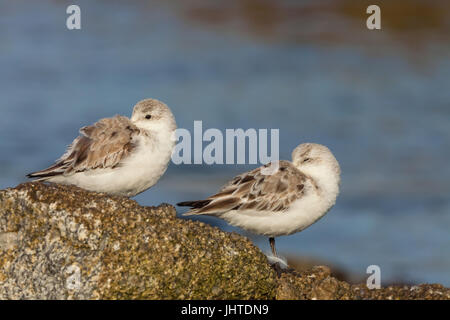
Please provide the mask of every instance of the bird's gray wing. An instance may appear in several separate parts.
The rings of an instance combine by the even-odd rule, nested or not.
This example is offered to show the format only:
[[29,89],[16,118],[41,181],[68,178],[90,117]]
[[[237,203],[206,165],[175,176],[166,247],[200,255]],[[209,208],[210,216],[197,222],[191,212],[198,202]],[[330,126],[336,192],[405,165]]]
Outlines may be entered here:
[[266,174],[263,170],[268,168],[269,164],[237,176],[225,185],[218,193],[211,196],[204,200],[183,202],[178,205],[185,206],[190,206],[193,208],[185,215],[198,214],[214,215],[233,210],[237,210],[241,211],[248,210],[265,212],[270,211],[276,212],[287,210],[292,202],[302,197],[305,192],[305,184],[309,178],[287,161],[280,161],[278,170],[271,174]]
[[113,168],[119,165],[122,160],[128,156],[135,147],[135,137],[140,131],[128,118],[118,115],[114,117],[102,119],[92,125],[84,127],[80,129],[80,136],[77,137],[68,148],[65,154],[52,166],[46,169],[29,174],[28,177],[44,179],[53,176],[62,174],[69,175],[78,172],[101,168]]

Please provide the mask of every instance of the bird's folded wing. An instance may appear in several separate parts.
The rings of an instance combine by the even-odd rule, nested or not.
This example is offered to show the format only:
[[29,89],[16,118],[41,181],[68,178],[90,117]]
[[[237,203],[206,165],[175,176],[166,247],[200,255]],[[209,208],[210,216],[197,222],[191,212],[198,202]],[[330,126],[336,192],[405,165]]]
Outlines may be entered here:
[[100,168],[113,168],[119,165],[122,160],[128,156],[135,147],[135,136],[139,134],[139,130],[128,118],[118,115],[114,117],[102,119],[90,126],[87,126],[80,129],[80,136],[76,138],[68,148],[65,154],[52,166],[44,170],[30,174],[29,177],[34,177],[43,178],[60,174],[66,175],[78,172]]
[[263,169],[267,168],[270,164],[258,168],[240,175],[236,177],[228,183],[216,194],[205,200],[181,203],[194,208],[186,214],[218,214],[232,210],[244,211],[249,210],[256,212],[261,211],[265,212],[270,211],[275,212],[287,210],[292,202],[302,197],[305,192],[305,184],[309,178],[287,161],[280,161],[278,170],[270,174],[265,174]]

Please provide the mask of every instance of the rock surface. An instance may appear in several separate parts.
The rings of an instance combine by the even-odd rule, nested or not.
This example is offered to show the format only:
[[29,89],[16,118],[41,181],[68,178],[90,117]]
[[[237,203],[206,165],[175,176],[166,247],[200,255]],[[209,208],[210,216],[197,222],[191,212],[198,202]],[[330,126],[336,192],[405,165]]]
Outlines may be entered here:
[[331,272],[329,268],[325,266],[315,266],[309,270],[305,271],[300,274],[292,273],[283,273],[278,280],[278,284],[276,292],[276,299],[285,300],[366,300],[408,300],[413,299],[450,300],[450,289],[446,288],[439,284],[425,284],[414,286],[391,286],[384,288],[369,290],[365,284],[351,285],[344,281],[340,281],[331,276]]
[[438,285],[426,285],[411,287],[391,287],[378,290],[369,290],[364,286],[353,286],[332,277],[327,267],[316,267],[298,274],[294,272],[283,272],[280,277],[268,264],[266,257],[248,239],[235,233],[228,233],[200,222],[179,219],[173,206],[163,204],[157,207],[143,207],[130,199],[85,191],[75,187],[36,183],[26,183],[14,188],[0,191],[0,299],[416,299],[450,299],[450,290]]
[[0,192],[0,299],[213,299],[217,298],[238,299],[261,299],[273,297],[276,285],[275,273],[266,262],[266,257],[247,239],[237,234],[227,233],[203,223],[177,219],[175,208],[167,204],[156,207],[141,207],[135,201],[120,197],[112,197],[72,187],[37,183],[27,183]]

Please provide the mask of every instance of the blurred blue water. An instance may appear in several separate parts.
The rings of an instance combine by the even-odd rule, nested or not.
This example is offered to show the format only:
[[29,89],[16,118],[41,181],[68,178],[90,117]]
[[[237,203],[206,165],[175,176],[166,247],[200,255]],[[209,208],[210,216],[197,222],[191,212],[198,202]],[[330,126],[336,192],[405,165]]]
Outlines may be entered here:
[[[317,257],[329,261],[362,275],[370,264],[380,265],[384,281],[437,282],[450,286],[450,168],[447,164],[450,154],[450,73],[449,44],[438,43],[425,67],[417,67],[405,58],[403,51],[394,47],[384,48],[382,54],[370,53],[358,46],[266,42],[250,37],[194,24],[182,18],[176,9],[157,2],[150,5],[143,2],[79,2],[82,9],[82,31],[67,31],[65,25],[67,3],[46,1],[36,3],[10,1],[1,5],[0,22],[0,189],[25,181],[25,173],[47,166],[57,158],[76,135],[79,128],[102,117],[118,114],[129,115],[135,102],[146,97],[160,98],[172,108],[179,127],[193,129],[193,120],[202,120],[204,128],[280,128],[280,157],[288,159],[294,146],[307,141],[322,143],[330,147],[342,165],[342,192],[334,209],[319,222],[299,234],[279,238],[277,245],[281,252]],[[255,166],[176,166],[171,164],[166,174],[155,187],[135,198],[144,206],[205,197],[235,174]],[[215,218],[203,219],[229,230],[235,230]],[[269,250],[265,238],[252,237],[263,250]]]

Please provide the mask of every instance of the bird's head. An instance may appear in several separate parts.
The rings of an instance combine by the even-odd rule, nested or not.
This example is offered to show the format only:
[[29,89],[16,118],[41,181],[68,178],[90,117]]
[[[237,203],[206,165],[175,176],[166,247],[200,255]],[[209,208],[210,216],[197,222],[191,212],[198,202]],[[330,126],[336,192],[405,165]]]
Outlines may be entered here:
[[146,99],[138,102],[134,107],[133,112],[131,117],[131,121],[138,127],[147,130],[159,131],[160,130],[167,130],[172,131],[176,129],[176,124],[175,119],[171,111],[167,105],[160,101],[155,99]]
[[314,143],[303,143],[296,147],[292,153],[292,162],[301,171],[313,177],[320,175],[320,176],[327,175],[332,175],[339,179],[340,173],[340,167],[338,162],[330,150],[326,146]]

